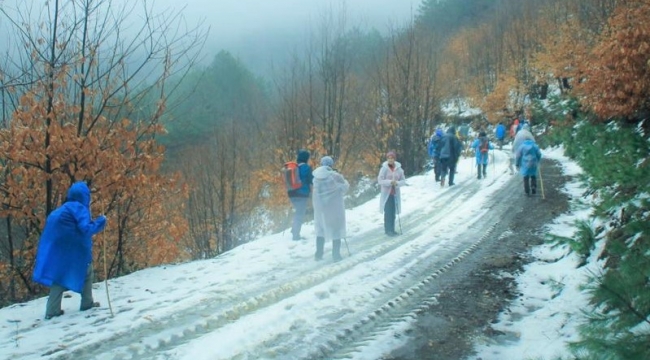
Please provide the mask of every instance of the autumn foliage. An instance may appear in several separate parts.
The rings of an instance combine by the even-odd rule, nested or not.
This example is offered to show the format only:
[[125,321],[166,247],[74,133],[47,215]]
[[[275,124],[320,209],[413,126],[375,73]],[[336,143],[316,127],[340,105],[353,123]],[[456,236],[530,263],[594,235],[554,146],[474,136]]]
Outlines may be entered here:
[[[9,259],[1,259],[0,287],[6,295],[12,293],[15,299],[39,292],[39,288],[30,281],[38,239],[48,213],[48,198],[50,198],[50,211],[64,202],[67,190],[74,181],[85,180],[92,189],[92,209],[93,217],[103,213],[108,217],[108,226],[104,233],[95,237],[94,256],[96,266],[103,265],[103,252],[105,248],[108,265],[108,277],[150,266],[177,260],[183,257],[179,244],[188,229],[183,216],[185,189],[178,185],[178,176],[161,175],[159,169],[163,159],[163,149],[155,142],[155,135],[163,130],[159,125],[125,119],[111,122],[104,115],[94,116],[92,109],[69,105],[65,93],[65,77],[55,78],[54,87],[42,83],[24,95],[7,128],[0,130],[0,172],[3,178],[0,184],[1,218],[6,219],[8,232],[7,237],[13,251]],[[103,271],[96,271],[99,279],[105,277]]]
[[640,114],[647,114],[650,109],[650,21],[650,2],[646,0],[623,1],[613,13],[603,34],[600,42],[590,53],[585,63],[581,66],[579,74],[581,78],[580,90],[585,97],[585,101],[602,120],[617,117],[633,118]]

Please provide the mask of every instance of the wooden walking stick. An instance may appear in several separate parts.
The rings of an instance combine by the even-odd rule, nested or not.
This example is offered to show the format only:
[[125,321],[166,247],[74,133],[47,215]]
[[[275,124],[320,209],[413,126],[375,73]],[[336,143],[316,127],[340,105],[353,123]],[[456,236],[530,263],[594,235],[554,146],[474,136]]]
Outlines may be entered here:
[[[103,256],[104,270],[105,280],[104,278],[107,299],[111,316],[112,317],[114,317],[114,315],[110,298],[108,283],[108,273],[107,269],[106,252],[106,243],[105,230],[106,226],[105,225],[102,231]],[[104,214],[103,210],[101,214]]]

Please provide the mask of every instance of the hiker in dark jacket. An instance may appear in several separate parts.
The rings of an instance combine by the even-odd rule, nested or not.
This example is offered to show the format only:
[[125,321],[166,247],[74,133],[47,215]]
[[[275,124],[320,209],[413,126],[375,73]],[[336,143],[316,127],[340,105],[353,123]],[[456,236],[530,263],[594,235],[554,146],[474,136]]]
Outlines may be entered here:
[[311,187],[313,179],[312,169],[308,162],[310,154],[307,150],[302,149],[298,151],[297,157],[297,161],[299,168],[299,175],[302,185],[300,188],[288,191],[288,195],[294,209],[294,214],[292,224],[292,239],[296,241],[301,240],[300,232],[306,211],[311,191]]
[[471,147],[475,152],[477,171],[477,179],[481,180],[480,179],[487,176],[487,171],[489,154],[489,150],[494,149],[486,134],[487,133],[483,131],[479,133],[479,137],[472,143]]
[[441,141],[444,136],[442,129],[438,128],[435,132],[431,137],[429,141],[428,148],[428,153],[432,160],[435,177],[436,182],[440,181],[440,164],[439,160],[440,154]]
[[441,187],[444,186],[447,173],[449,173],[449,186],[453,186],[457,163],[460,157],[462,150],[462,144],[455,134],[455,128],[452,126],[448,128],[447,132],[441,141],[440,156],[441,171],[440,178]]
[[80,310],[83,311],[100,305],[93,301],[92,290],[93,275],[92,258],[92,236],[100,231],[105,227],[106,219],[103,215],[92,221],[90,210],[90,191],[85,182],[75,182],[68,191],[65,203],[55,210],[47,217],[44,230],[39,241],[33,275],[33,280],[43,285],[50,287],[50,291],[46,306],[46,319],[62,315],[61,302],[64,291],[70,290],[81,294]]

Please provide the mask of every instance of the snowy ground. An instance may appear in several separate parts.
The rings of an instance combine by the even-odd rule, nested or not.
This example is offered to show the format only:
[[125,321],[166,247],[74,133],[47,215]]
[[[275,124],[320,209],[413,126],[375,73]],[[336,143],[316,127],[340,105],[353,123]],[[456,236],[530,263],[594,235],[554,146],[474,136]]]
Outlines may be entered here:
[[[345,358],[378,359],[407,340],[394,334],[403,333],[413,322],[412,311],[421,303],[432,301],[421,289],[479,245],[481,240],[462,234],[487,231],[477,220],[486,213],[482,205],[501,195],[513,177],[507,172],[507,153],[497,150],[486,181],[474,181],[473,159],[462,159],[455,187],[441,188],[435,185],[431,174],[411,177],[403,190],[403,212],[398,220],[405,234],[395,238],[385,238],[377,198],[347,212],[348,238],[342,249],[343,261],[333,264],[328,256],[321,262],[314,261],[313,225],[305,224],[302,234],[309,240],[292,242],[289,231],[261,238],[213,259],[149,269],[109,281],[109,289],[114,317],[110,314],[104,283],[94,284],[94,298],[102,303],[102,307],[85,312],[78,311],[79,295],[72,293],[63,301],[64,317],[43,321],[46,298],[0,309],[0,352],[3,358],[20,359],[251,359],[321,358],[324,354],[342,354],[335,346],[354,332],[372,333],[372,337],[349,343]],[[576,288],[588,269],[575,270],[576,260],[564,250],[541,245],[535,251],[538,262],[531,264],[518,280],[523,297],[504,313],[495,327],[511,335],[510,340],[501,342],[479,341],[477,359],[535,358],[566,354],[565,342],[575,338],[576,320],[568,314],[584,306],[586,299]],[[574,219],[586,216],[588,209],[585,205],[561,217],[547,227],[552,232],[570,236]],[[543,152],[545,157],[561,159],[568,173],[580,170],[562,155],[561,149]],[[570,184],[565,191],[580,193],[580,185]],[[431,224],[440,224],[433,233]]]

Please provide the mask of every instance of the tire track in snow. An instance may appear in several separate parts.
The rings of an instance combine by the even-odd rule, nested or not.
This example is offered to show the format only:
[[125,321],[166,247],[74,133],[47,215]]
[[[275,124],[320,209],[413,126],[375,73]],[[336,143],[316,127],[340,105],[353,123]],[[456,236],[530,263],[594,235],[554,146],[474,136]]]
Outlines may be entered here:
[[[433,214],[426,212],[409,216],[404,222],[408,229],[402,237],[386,238],[380,230],[372,231],[363,235],[360,240],[353,243],[354,255],[339,263],[317,268],[310,272],[291,279],[277,288],[242,294],[236,298],[248,298],[240,303],[236,300],[225,303],[211,304],[207,302],[201,306],[188,308],[173,315],[166,319],[162,319],[128,330],[128,333],[116,333],[109,339],[99,344],[90,344],[66,354],[65,358],[120,358],[124,359],[150,357],[156,353],[174,348],[235,321],[247,315],[300,293],[345,272],[358,265],[378,258],[398,248],[409,244],[422,231],[433,224],[441,222],[449,213],[440,211]],[[481,183],[470,180],[442,192],[432,203],[430,209],[455,207],[470,199],[475,191],[482,187]],[[420,245],[404,255],[400,266],[413,260],[427,245]],[[487,186],[493,185],[500,176],[495,176]],[[139,338],[140,342],[135,342],[133,338]]]

